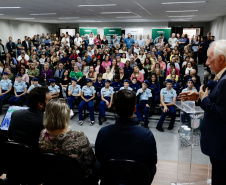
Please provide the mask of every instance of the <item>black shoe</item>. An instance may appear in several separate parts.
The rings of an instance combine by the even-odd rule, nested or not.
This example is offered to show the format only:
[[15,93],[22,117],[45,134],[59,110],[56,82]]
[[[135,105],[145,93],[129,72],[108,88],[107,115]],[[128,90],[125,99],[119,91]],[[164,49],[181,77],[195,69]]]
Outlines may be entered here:
[[102,123],[103,122],[107,121],[106,116],[103,116],[101,119]]
[[144,129],[145,128],[149,129],[148,125],[144,125]]
[[161,127],[156,127],[157,130],[161,132],[164,132],[164,129]]
[[171,130],[175,127],[174,126],[170,126],[166,129]]
[[102,122],[100,118],[99,121],[99,125],[102,125]]

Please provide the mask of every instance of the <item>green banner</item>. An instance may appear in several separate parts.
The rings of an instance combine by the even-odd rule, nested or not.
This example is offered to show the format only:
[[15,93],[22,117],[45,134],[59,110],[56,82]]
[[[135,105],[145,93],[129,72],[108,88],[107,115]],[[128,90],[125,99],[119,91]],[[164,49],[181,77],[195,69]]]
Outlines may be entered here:
[[107,36],[113,36],[114,35],[121,36],[121,28],[104,28],[104,35]]
[[80,29],[79,27],[80,36],[83,36],[87,34],[88,35],[89,35],[91,31],[94,35],[97,35],[97,28],[96,28],[82,27]]
[[156,42],[157,44],[159,37],[160,39],[160,35],[163,34],[164,35],[164,39],[165,38],[168,40],[170,38],[171,34],[171,28],[167,28],[165,29],[152,29],[152,38],[155,44]]

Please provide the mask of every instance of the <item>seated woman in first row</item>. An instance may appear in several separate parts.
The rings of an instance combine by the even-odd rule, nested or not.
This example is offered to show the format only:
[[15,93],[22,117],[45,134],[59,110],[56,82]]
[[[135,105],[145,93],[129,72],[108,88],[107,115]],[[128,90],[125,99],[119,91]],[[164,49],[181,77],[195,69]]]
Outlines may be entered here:
[[[52,99],[46,106],[43,125],[44,125],[45,129],[41,132],[39,140],[39,147],[41,152],[46,152],[55,153],[68,156],[78,162],[82,170],[83,180],[89,182],[94,185],[98,185],[98,178],[92,178],[92,175],[93,165],[95,162],[95,157],[89,141],[85,134],[83,132],[70,130],[69,126],[70,122],[70,110],[67,104],[64,99]],[[77,147],[71,147],[75,145]]]

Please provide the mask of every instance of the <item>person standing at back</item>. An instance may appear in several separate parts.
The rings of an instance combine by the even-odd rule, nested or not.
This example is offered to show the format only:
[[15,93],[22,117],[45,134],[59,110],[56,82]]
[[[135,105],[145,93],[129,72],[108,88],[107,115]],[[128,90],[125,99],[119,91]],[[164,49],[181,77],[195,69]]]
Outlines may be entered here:
[[132,38],[130,33],[128,33],[128,37],[124,39],[124,43],[126,43],[127,50],[128,48],[129,50],[134,43],[135,45],[135,42],[133,38]]
[[[135,111],[136,113],[136,94],[132,91],[124,89],[115,94],[113,101],[114,108],[118,116],[119,116],[114,124],[104,127],[100,130],[97,136],[95,144],[95,151],[96,157],[102,166],[111,159],[123,160],[133,160],[142,163],[148,167],[152,181],[156,172],[157,155],[156,144],[154,136],[150,130],[139,126],[137,126],[137,121],[133,117]],[[105,184],[102,181],[101,184]]]

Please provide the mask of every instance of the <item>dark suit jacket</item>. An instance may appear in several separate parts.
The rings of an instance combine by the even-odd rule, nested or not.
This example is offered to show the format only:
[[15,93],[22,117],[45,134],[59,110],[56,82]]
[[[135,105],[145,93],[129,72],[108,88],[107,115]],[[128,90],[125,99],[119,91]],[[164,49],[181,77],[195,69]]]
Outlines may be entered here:
[[205,113],[203,121],[201,125],[201,149],[203,153],[213,158],[218,160],[222,160],[226,161],[226,71],[225,71],[212,92],[209,96],[209,97],[204,98],[201,104],[201,108],[205,111]]
[[16,46],[14,42],[12,42],[12,46],[11,48],[9,41],[6,45],[6,47],[8,51],[8,53],[12,54],[11,53],[14,48],[15,51],[16,47]]
[[[23,47],[24,47],[26,52],[27,52],[28,49],[27,46],[25,39],[22,43]],[[29,50],[31,50],[31,43],[32,42],[28,41],[29,46]]]
[[8,132],[8,138],[15,141],[24,143],[33,147],[36,149],[40,148],[39,147],[38,141],[39,141],[40,132],[44,129],[43,124],[43,112],[39,110],[34,110],[28,109],[26,110],[22,110],[16,111],[12,113],[11,120]]
[[102,164],[106,161],[112,159],[123,159],[134,160],[142,163],[146,165],[149,169],[152,174],[155,173],[155,166],[157,162],[157,155],[156,144],[155,139],[151,131],[142,127],[136,125],[136,120],[131,118],[118,118],[115,124],[111,125],[101,128],[97,136],[95,146],[95,150],[98,161]]

